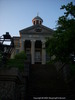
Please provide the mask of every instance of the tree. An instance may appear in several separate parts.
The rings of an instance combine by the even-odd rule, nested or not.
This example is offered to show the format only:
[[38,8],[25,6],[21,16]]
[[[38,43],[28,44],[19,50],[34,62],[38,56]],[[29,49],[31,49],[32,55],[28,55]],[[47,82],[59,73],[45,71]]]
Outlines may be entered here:
[[9,59],[7,63],[7,67],[12,68],[10,67],[15,67],[19,69],[21,71],[25,70],[24,69],[25,61],[27,59],[26,55],[24,51],[22,51],[20,52],[14,56],[14,59]]
[[70,55],[73,54],[75,55],[75,5],[73,5],[72,1],[70,4],[69,2],[66,6],[64,5],[59,9],[65,9],[66,12],[64,12],[64,15],[60,17],[59,18],[57,24],[57,26],[52,38],[49,38],[46,43],[47,45],[47,50],[50,55],[55,55],[56,57],[56,59],[63,61],[61,62],[66,62],[70,60]]
[[21,51],[21,52],[15,55],[14,58],[17,59],[21,59],[26,60],[26,55],[24,51]]

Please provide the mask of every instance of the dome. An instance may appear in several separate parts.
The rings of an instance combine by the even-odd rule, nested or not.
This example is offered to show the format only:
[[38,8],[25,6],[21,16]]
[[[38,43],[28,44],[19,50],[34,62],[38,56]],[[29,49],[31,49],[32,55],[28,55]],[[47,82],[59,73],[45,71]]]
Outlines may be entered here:
[[38,16],[35,17],[35,19],[34,17],[32,21],[37,20],[39,20],[43,22],[42,18],[41,18]]
[[37,16],[35,17],[34,17],[32,21],[34,25],[39,24],[41,25],[43,23],[43,19],[38,16]]

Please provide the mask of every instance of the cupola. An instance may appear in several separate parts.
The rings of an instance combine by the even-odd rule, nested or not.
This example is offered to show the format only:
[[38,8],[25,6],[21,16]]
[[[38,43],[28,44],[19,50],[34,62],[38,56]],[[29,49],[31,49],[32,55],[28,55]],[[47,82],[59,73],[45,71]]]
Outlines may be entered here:
[[43,22],[42,18],[41,18],[38,16],[35,17],[35,19],[34,17],[32,21],[33,25],[37,25],[37,24],[41,25]]

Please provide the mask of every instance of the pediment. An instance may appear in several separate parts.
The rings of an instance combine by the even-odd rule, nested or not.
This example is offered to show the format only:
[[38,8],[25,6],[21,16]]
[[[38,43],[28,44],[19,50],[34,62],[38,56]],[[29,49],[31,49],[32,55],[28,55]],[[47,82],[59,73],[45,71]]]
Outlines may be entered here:
[[43,25],[34,25],[32,26],[31,26],[22,30],[20,30],[20,34],[36,34],[34,33],[41,34],[45,34],[43,33],[49,34],[53,34],[55,32],[53,30]]

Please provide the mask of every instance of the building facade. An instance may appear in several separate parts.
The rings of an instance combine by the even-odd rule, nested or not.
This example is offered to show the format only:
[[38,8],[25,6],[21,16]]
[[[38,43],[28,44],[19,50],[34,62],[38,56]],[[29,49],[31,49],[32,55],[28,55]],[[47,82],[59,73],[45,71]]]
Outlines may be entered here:
[[13,37],[14,41],[14,43],[15,47],[11,57],[12,57],[17,53],[22,52],[20,51],[25,51],[25,52],[27,56],[27,58],[31,60],[31,64],[41,63],[42,64],[46,64],[46,63],[49,58],[49,57],[46,52],[46,48],[45,41],[46,43],[46,38],[50,37],[51,38],[53,34],[54,31],[51,29],[43,25],[42,26],[43,20],[43,19],[38,16],[35,17],[35,19],[34,17],[32,21],[33,25],[31,26],[26,28],[19,31],[20,37]]

